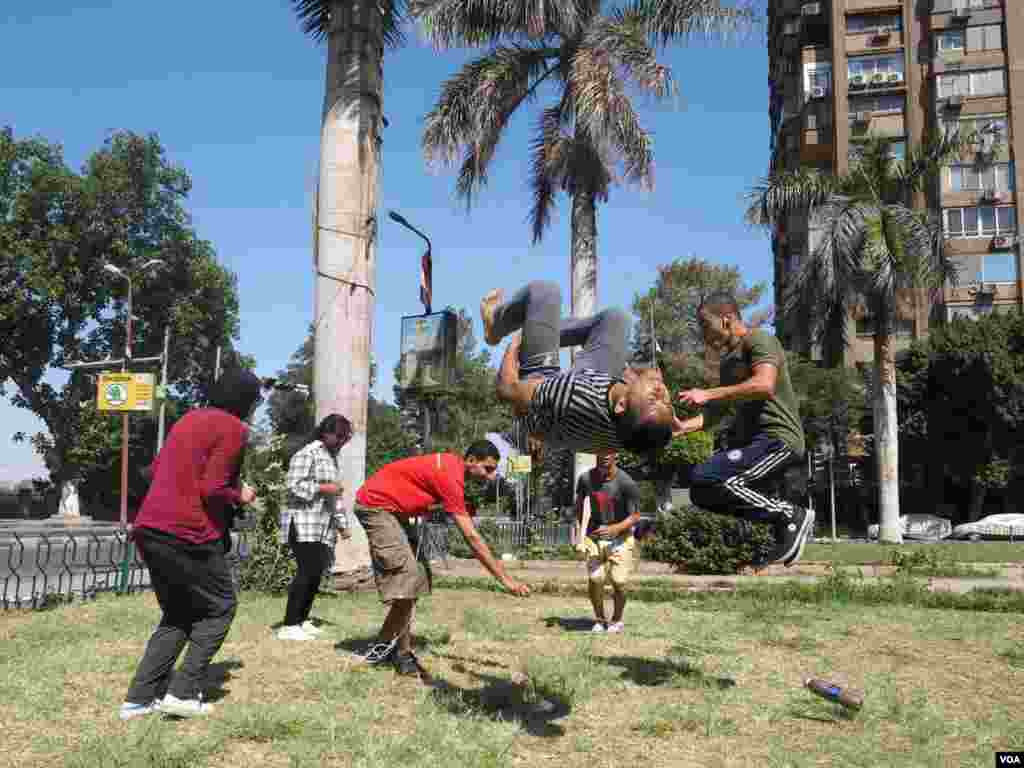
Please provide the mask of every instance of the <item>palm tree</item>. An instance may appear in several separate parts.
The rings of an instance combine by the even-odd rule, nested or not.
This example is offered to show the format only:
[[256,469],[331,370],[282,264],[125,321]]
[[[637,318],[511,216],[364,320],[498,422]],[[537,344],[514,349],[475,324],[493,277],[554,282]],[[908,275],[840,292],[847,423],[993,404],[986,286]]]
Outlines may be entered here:
[[935,295],[947,281],[956,284],[956,268],[946,253],[946,241],[937,215],[910,207],[913,196],[923,194],[945,164],[963,153],[969,139],[955,133],[923,141],[921,147],[908,151],[904,162],[892,160],[889,143],[882,137],[869,137],[845,174],[833,175],[807,169],[776,173],[755,186],[748,195],[747,221],[774,229],[796,214],[804,214],[820,238],[787,287],[783,317],[799,319],[812,341],[835,341],[848,346],[847,317],[865,308],[874,322],[874,367],[873,406],[876,467],[879,480],[880,540],[899,542],[898,456],[894,338],[898,312],[907,302]]
[[571,310],[575,316],[587,316],[596,310],[597,268],[597,203],[606,201],[613,181],[630,181],[649,188],[653,183],[653,139],[642,126],[627,90],[632,85],[660,100],[673,95],[676,89],[669,68],[658,62],[655,47],[700,36],[709,38],[748,28],[754,16],[748,11],[732,8],[719,0],[631,0],[612,10],[598,0],[567,0],[558,2],[527,0],[410,0],[410,11],[420,20],[429,39],[440,48],[459,46],[490,47],[485,55],[469,63],[443,85],[439,101],[427,117],[422,143],[428,159],[449,165],[461,162],[456,193],[471,205],[475,193],[486,183],[488,170],[504,130],[520,105],[536,100],[546,83],[553,98],[539,115],[531,148],[533,205],[529,214],[534,244],[541,240],[551,220],[558,192],[571,196]]
[[[384,45],[397,46],[402,42],[401,25],[405,14],[400,0],[290,0],[304,31],[318,42],[326,40],[328,53],[322,119],[319,173],[314,211],[314,263],[316,271],[314,338],[314,391],[317,420],[333,412],[347,416],[353,427],[352,439],[339,455],[345,506],[350,508],[353,495],[365,478],[366,428],[370,375],[370,355],[375,283],[375,236],[382,116],[382,62]],[[337,565],[343,571],[369,563],[364,537],[354,536],[351,544],[339,545]]]

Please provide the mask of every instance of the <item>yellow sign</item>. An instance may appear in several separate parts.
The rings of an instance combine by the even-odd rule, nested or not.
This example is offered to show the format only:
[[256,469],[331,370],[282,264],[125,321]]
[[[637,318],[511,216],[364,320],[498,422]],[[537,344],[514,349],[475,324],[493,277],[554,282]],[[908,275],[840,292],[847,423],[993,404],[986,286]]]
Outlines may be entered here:
[[510,471],[514,474],[530,474],[532,470],[532,463],[531,456],[527,454],[518,456],[509,457]]
[[155,374],[111,373],[99,374],[98,381],[97,406],[99,411],[127,412],[152,410],[154,404],[155,386]]

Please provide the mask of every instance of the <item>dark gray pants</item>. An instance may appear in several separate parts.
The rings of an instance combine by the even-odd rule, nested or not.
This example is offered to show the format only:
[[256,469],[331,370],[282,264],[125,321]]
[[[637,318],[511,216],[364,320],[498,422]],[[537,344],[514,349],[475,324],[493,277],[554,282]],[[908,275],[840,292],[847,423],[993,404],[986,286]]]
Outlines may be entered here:
[[522,330],[522,341],[520,352],[520,379],[535,376],[549,376],[560,371],[559,350],[563,347],[583,346],[582,352],[577,355],[572,367],[576,370],[588,368],[616,377],[621,376],[626,364],[626,346],[628,318],[625,312],[616,308],[604,310],[588,318],[562,318],[560,288],[555,282],[535,281],[529,283],[510,297],[495,310],[494,328],[503,337]]
[[[223,644],[236,611],[237,599],[221,541],[200,545],[192,544],[160,531],[143,528],[136,531],[135,538],[147,567],[163,616],[148,643],[126,697],[126,702],[147,704],[167,692],[181,699],[195,699],[200,692],[211,660]],[[190,644],[182,665],[168,685],[174,664],[186,644]]]

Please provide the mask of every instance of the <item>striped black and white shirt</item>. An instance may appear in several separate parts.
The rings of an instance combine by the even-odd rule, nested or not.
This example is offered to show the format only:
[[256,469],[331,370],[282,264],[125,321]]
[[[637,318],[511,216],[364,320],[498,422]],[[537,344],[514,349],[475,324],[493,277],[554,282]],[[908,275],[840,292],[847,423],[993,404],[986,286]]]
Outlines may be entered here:
[[523,422],[527,432],[542,437],[546,448],[588,452],[603,450],[624,450],[616,431],[608,395],[610,387],[618,380],[596,370],[582,369],[565,372],[548,378],[535,390]]

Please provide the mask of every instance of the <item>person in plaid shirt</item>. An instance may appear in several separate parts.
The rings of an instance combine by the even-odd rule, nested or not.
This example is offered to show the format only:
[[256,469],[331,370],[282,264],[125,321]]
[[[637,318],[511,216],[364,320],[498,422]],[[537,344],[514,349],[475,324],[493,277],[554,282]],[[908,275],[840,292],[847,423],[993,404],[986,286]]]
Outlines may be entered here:
[[292,457],[286,478],[287,497],[280,514],[280,543],[289,545],[297,561],[298,569],[289,589],[284,621],[276,636],[283,640],[311,640],[322,631],[308,619],[323,571],[328,564],[340,520],[347,533],[347,516],[336,513],[336,499],[344,490],[338,481],[337,453],[351,438],[351,425],[343,415],[331,414],[320,423],[312,440]]

